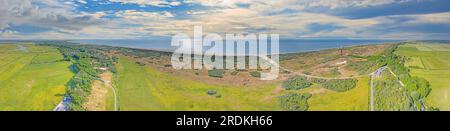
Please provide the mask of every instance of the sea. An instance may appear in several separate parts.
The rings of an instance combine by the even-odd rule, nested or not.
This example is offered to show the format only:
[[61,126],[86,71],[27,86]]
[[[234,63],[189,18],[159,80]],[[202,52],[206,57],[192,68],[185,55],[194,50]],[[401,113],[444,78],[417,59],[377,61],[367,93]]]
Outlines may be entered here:
[[[401,40],[368,40],[356,39],[358,40],[350,39],[336,39],[330,40],[332,39],[310,40],[287,40],[279,40],[279,53],[294,53],[315,51],[327,49],[347,47],[352,46],[374,44],[380,44],[388,42],[398,42]],[[162,39],[155,40],[151,40],[147,39],[143,40],[131,39],[121,39],[119,40],[73,40],[69,42],[73,42],[83,44],[106,45],[110,46],[123,47],[142,49],[158,50],[163,51],[173,51],[180,47],[171,46],[171,40],[160,40]]]

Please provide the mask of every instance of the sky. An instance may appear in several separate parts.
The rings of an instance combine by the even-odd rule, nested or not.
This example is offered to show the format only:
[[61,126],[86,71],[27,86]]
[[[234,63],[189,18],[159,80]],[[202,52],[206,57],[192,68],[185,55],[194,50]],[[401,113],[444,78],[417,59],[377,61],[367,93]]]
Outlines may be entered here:
[[281,38],[288,39],[374,39],[423,40],[427,39],[446,40],[450,39],[450,0],[445,0],[0,0],[0,39],[107,39],[159,39],[169,38],[178,33],[192,34],[194,26],[202,26],[204,33],[217,33],[221,34],[234,33],[279,34]]

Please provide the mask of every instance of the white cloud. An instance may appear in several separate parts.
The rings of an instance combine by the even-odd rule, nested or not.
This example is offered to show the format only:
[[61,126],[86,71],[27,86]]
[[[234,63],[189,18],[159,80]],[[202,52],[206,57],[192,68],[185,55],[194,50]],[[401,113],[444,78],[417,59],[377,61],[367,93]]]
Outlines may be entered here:
[[[191,4],[197,4],[214,7],[201,10],[190,9],[184,12],[190,16],[187,18],[177,18],[177,15],[168,11],[150,12],[135,10],[123,10],[115,12],[102,12],[90,13],[80,12],[76,13],[72,11],[74,6],[69,3],[62,4],[51,0],[17,0],[13,1],[5,0],[0,0],[0,29],[6,29],[11,23],[18,24],[30,24],[54,28],[55,30],[37,34],[32,36],[22,36],[32,38],[47,38],[54,39],[55,35],[61,38],[85,38],[96,39],[141,38],[156,36],[170,36],[176,33],[192,33],[194,25],[202,25],[205,33],[275,33],[279,34],[283,37],[294,38],[325,37],[381,38],[392,38],[403,35],[410,36],[425,35],[420,33],[409,33],[397,32],[387,33],[374,30],[380,25],[399,26],[404,26],[425,23],[448,23],[450,20],[450,13],[442,13],[411,15],[383,16],[371,18],[359,19],[348,19],[326,14],[301,12],[289,13],[270,13],[281,11],[285,9],[300,10],[313,7],[326,7],[332,9],[354,7],[364,7],[411,1],[409,0],[375,0],[333,0],[338,3],[329,2],[332,0],[302,0],[304,1],[292,0],[269,1],[263,0],[244,0],[240,1],[236,0],[221,1],[207,0],[192,0],[180,2],[165,0],[109,0],[113,2],[129,3],[149,6],[168,7],[177,6],[184,3]],[[312,24],[335,25],[342,28],[334,30],[313,31],[308,27]],[[403,17],[412,19],[411,20],[399,23],[394,19]],[[47,8],[40,8],[34,3],[44,1],[50,3],[42,3]],[[248,7],[242,8],[241,4],[248,4]],[[112,18],[103,18],[108,15],[112,15]],[[10,32],[9,36],[17,35]],[[109,23],[103,23],[106,19]],[[2,34],[8,34],[4,30]]]
[[93,17],[89,14],[79,14],[72,12],[72,6],[52,0],[0,0],[0,29],[4,29],[6,27],[11,24],[19,25],[23,24],[27,24],[51,28],[62,28],[67,29],[78,30],[86,26],[100,24],[102,21]]
[[115,2],[127,4],[137,4],[141,6],[148,6],[165,7],[169,7],[178,6],[182,3],[178,1],[161,0],[110,0],[111,2]]
[[78,2],[83,4],[87,4],[87,1],[83,0],[77,0]]

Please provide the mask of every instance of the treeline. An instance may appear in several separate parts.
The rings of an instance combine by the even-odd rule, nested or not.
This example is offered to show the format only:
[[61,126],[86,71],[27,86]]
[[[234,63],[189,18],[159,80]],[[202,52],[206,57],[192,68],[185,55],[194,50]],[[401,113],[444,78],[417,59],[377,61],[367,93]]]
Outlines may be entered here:
[[98,75],[105,71],[117,72],[115,67],[113,63],[117,62],[117,57],[110,57],[103,51],[93,47],[85,45],[80,45],[71,43],[67,43],[61,42],[63,43],[40,43],[48,46],[54,46],[58,48],[60,52],[64,55],[64,60],[69,61],[72,63],[70,68],[75,74],[71,80],[67,84],[66,97],[70,97],[72,102],[68,103],[69,106],[69,110],[74,110],[76,111],[81,110],[85,110],[83,107],[83,103],[86,102],[86,98],[90,95],[93,81],[99,79]]
[[[410,75],[410,70],[403,64],[406,62],[407,58],[397,55],[394,53],[397,49],[399,45],[407,43],[397,43],[399,44],[394,44],[383,52],[381,55],[373,56],[352,56],[350,57],[362,58],[367,59],[367,61],[351,63],[346,67],[353,70],[357,70],[361,74],[366,74],[379,68],[383,66],[387,66],[398,76],[398,80],[402,81],[405,86],[410,102],[410,106],[415,110],[425,110],[426,106],[424,105],[424,101],[431,91],[430,85],[428,81],[422,78],[418,77],[414,77]],[[431,107],[428,109],[437,109]]]
[[411,102],[411,106],[413,106],[415,110],[425,110],[424,99],[428,96],[431,91],[431,88],[429,82],[423,78],[422,78],[415,76],[414,77],[410,75],[410,70],[403,64],[406,62],[406,58],[401,56],[399,56],[393,53],[393,49],[392,52],[388,53],[385,58],[387,66],[392,69],[393,72],[398,75],[399,80],[403,82],[405,86],[409,96]]
[[[408,95],[410,102],[410,107],[411,105],[414,110],[426,110],[426,107],[424,101],[431,91],[432,90],[428,81],[423,78],[422,78],[415,76],[414,77],[410,75],[410,70],[403,64],[406,62],[407,58],[395,54],[394,52],[400,44],[406,44],[404,43],[399,43],[399,44],[392,46],[390,49],[386,50],[380,60],[382,60],[382,64],[388,66],[397,76],[399,80],[403,82],[408,93]],[[434,108],[429,108],[432,109],[436,109]]]

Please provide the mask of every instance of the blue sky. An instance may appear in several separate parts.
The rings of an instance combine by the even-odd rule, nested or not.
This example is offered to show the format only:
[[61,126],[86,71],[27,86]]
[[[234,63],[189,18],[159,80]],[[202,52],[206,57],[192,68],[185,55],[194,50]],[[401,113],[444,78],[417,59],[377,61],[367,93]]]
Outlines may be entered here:
[[275,33],[286,39],[324,39],[337,38],[360,39],[450,39],[450,1],[446,0],[238,0],[113,0],[0,0],[0,39],[151,39],[168,38],[177,33],[186,33],[191,34],[195,25],[201,25],[205,33]]

